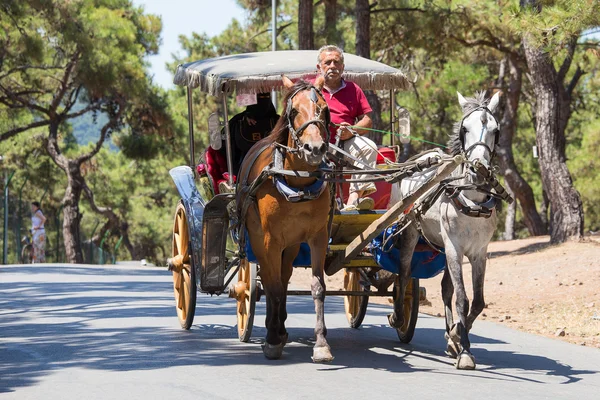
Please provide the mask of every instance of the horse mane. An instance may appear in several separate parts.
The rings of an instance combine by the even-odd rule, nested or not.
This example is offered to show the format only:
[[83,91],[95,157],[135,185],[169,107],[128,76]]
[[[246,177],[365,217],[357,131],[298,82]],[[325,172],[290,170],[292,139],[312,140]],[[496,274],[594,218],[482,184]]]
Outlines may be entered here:
[[287,104],[292,95],[300,91],[308,89],[313,86],[312,83],[302,80],[298,80],[291,89],[288,90],[282,101],[284,107],[284,111],[271,132],[265,139],[269,144],[276,143],[286,145],[288,140],[289,132],[288,123]]
[[490,100],[485,98],[485,91],[476,92],[475,97],[465,97],[466,102],[463,108],[463,114],[460,121],[453,124],[452,134],[449,135],[448,143],[448,147],[449,151],[453,156],[459,154],[463,151],[460,130],[462,119],[476,109],[480,107],[486,107]]

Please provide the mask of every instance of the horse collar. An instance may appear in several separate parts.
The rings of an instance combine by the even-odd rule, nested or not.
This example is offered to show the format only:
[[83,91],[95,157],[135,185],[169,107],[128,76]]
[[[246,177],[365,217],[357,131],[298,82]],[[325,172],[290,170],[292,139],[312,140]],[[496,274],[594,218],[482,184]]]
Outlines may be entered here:
[[[275,174],[273,177],[273,183],[277,190],[287,201],[292,203],[308,201],[316,199],[320,197],[327,187],[327,182],[323,180],[317,179],[313,184],[300,188],[289,187],[283,175],[279,174]],[[273,152],[273,169],[283,169],[283,156],[281,149],[277,148]],[[319,166],[322,168],[327,167],[326,163],[323,163]]]
[[490,196],[485,202],[479,203],[475,202],[467,198],[462,191],[454,191],[451,193],[446,193],[461,213],[471,217],[478,217],[489,218],[497,204],[496,197]]

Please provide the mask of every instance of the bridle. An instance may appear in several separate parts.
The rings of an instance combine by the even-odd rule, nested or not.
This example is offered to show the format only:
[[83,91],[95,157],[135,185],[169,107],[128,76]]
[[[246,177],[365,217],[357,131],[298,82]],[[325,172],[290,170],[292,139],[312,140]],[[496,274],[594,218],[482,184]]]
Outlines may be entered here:
[[[311,125],[317,125],[319,130],[324,129],[326,133],[326,138],[325,143],[329,145],[330,133],[329,129],[330,123],[330,112],[328,107],[322,108],[318,108],[319,113],[314,116],[317,118],[306,121],[297,129],[294,128],[293,122],[295,118],[299,113],[293,106],[293,98],[299,93],[306,90],[310,90],[309,98],[313,103],[317,104],[319,95],[322,99],[323,97],[320,90],[313,86],[306,87],[297,89],[288,99],[286,109],[288,128],[297,149],[301,149],[302,145],[300,141],[300,137],[306,128]],[[322,110],[325,110],[325,122],[320,118]]]
[[468,159],[469,154],[478,146],[484,147],[489,153],[491,158],[493,158],[495,154],[495,149],[498,144],[499,140],[499,130],[500,129],[496,128],[494,140],[494,145],[493,149],[488,146],[483,140],[483,136],[487,131],[487,123],[488,113],[493,118],[496,123],[496,127],[500,127],[497,120],[491,111],[487,106],[481,106],[472,110],[462,118],[459,128],[459,138],[463,148],[464,148],[465,144],[465,129],[463,125],[465,120],[472,114],[477,111],[485,111],[485,122],[482,121],[482,129],[479,140],[474,143],[466,149],[463,150]]

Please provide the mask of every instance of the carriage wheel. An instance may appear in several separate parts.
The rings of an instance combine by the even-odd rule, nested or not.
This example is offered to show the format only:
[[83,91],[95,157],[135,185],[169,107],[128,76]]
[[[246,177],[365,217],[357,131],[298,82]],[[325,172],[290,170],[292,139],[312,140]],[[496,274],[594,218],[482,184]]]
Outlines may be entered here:
[[[346,314],[350,327],[357,329],[362,323],[366,313],[369,298],[366,294],[365,296],[344,296],[344,305]],[[358,269],[344,269],[344,290],[351,291],[360,291],[369,292],[369,286],[365,286],[361,284],[360,279],[361,277]]]
[[419,299],[420,292],[419,285],[419,279],[413,278],[409,280],[406,288],[403,305],[404,324],[401,328],[397,328],[397,332],[399,339],[402,343],[410,343],[414,335],[415,330],[418,317]]
[[190,232],[185,208],[181,200],[177,206],[174,222],[173,233],[173,240],[171,266],[173,273],[173,283],[177,315],[182,328],[187,330],[191,327],[195,313],[197,288],[196,275],[190,251]]
[[248,342],[251,336],[253,325],[257,295],[257,264],[248,262],[247,259],[242,259],[238,275],[238,281],[234,287],[237,304],[237,317],[238,337],[241,342]]

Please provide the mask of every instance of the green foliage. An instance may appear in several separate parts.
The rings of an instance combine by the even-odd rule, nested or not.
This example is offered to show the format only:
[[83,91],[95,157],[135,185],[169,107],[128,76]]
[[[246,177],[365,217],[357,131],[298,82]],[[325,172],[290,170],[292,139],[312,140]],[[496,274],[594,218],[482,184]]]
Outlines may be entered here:
[[[178,196],[168,174],[169,168],[189,163],[187,91],[179,87],[164,93],[150,84],[145,56],[157,52],[161,26],[160,17],[145,14],[142,8],[133,7],[128,0],[30,1],[5,0],[0,8],[0,85],[4,88],[39,88],[27,100],[45,107],[61,87],[57,82],[70,60],[77,60],[72,76],[70,97],[57,106],[57,112],[77,112],[89,106],[90,112],[60,124],[58,142],[64,155],[73,158],[90,151],[104,126],[124,102],[128,106],[113,134],[112,152],[105,145],[97,155],[82,166],[82,171],[99,205],[111,207],[128,226],[130,244],[144,257],[160,262],[170,255],[173,212]],[[600,25],[597,1],[544,1],[541,14],[520,10],[518,1],[380,0],[371,4],[371,57],[406,71],[416,82],[411,90],[397,94],[397,103],[410,110],[412,136],[443,145],[461,113],[455,92],[470,96],[481,90],[495,91],[501,60],[509,53],[525,68],[520,48],[522,33],[530,34],[550,50],[558,65],[566,58],[566,45],[586,27]],[[579,45],[572,61],[586,72],[574,93],[573,115],[569,123],[567,153],[573,177],[584,203],[586,230],[600,230],[600,214],[595,206],[599,197],[597,156],[600,137],[600,84],[597,46],[587,43]],[[39,199],[47,189],[43,207],[50,213],[58,212],[67,184],[66,176],[46,154],[47,128],[41,127],[0,142],[5,168],[17,170],[11,188],[23,186],[28,198]],[[248,21],[234,21],[217,37],[196,34],[179,38],[184,55],[168,65],[174,74],[177,64],[221,55],[271,50],[271,1],[239,0],[248,10]],[[531,185],[538,204],[543,200],[539,166],[531,151],[535,141],[532,108],[535,99],[525,79],[513,149],[520,172]],[[209,114],[220,109],[221,100],[194,90],[192,96],[197,162],[208,144],[207,121]],[[297,0],[278,1],[278,49],[297,49]],[[355,52],[354,0],[337,1],[337,43],[348,52]],[[0,134],[48,117],[42,110],[9,107],[0,101]],[[325,2],[314,2],[315,47],[326,44]],[[98,222],[105,222],[83,201],[82,206],[81,232],[87,238]],[[121,234],[111,231],[105,245],[112,251]],[[413,140],[414,152],[433,147]],[[118,258],[130,258],[125,245],[120,246]],[[12,73],[22,65],[45,66]],[[527,234],[523,223],[517,222],[518,236]],[[229,112],[238,111],[230,98]],[[573,68],[567,75],[567,82],[573,75]],[[18,30],[11,21],[18,21]]]

